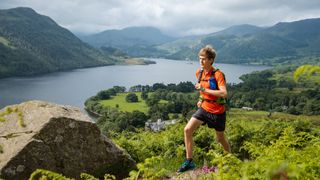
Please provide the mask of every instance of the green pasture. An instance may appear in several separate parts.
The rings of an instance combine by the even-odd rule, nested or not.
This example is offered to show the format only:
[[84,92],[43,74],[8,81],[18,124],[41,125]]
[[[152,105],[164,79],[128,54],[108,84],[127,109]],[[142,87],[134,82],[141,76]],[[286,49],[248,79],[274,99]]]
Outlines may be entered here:
[[125,98],[130,93],[118,93],[117,96],[114,96],[110,98],[112,99],[104,100],[100,101],[100,102],[103,106],[107,106],[116,108],[118,105],[119,110],[121,111],[132,112],[135,110],[137,110],[145,113],[148,111],[148,107],[144,100],[141,99],[141,92],[137,92],[135,93],[138,97],[138,102],[132,103],[128,103]]
[[[119,110],[125,112],[132,112],[135,110],[141,111],[142,112],[147,113],[148,109],[149,109],[145,101],[141,97],[141,92],[135,92],[135,93],[138,97],[138,102],[132,103],[130,103],[126,101],[126,96],[130,93],[119,93],[115,96],[111,97],[111,99],[105,100],[100,101],[101,104],[106,107],[112,107],[116,108],[118,105]],[[160,104],[165,103],[169,102],[165,100],[160,100]],[[150,96],[152,93],[147,94]]]

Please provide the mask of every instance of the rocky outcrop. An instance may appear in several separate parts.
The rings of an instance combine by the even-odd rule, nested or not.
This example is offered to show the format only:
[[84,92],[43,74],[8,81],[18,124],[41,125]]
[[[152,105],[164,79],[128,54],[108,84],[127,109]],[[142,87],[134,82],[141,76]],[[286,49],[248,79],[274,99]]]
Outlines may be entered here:
[[128,174],[129,170],[135,167],[135,163],[130,156],[120,149],[106,137],[102,135],[97,126],[93,123],[89,117],[76,108],[39,101],[30,101],[18,105],[8,106],[0,111],[0,179],[27,179],[33,171],[39,168],[48,170],[60,173],[68,177],[78,178],[82,172],[102,178],[105,173],[113,174],[120,178],[124,177]]

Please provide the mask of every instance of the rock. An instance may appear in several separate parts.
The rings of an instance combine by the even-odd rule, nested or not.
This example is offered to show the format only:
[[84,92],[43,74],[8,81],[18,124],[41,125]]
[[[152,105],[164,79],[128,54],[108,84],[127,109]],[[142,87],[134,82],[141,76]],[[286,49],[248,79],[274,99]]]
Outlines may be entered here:
[[119,178],[127,176],[129,171],[135,167],[135,163],[131,157],[113,143],[112,141],[102,134],[98,128],[89,117],[80,111],[80,109],[68,106],[63,106],[41,101],[30,101],[17,105],[13,105],[0,110],[0,118],[3,118],[0,122],[0,162],[0,179],[28,179],[33,171],[39,168],[48,170],[60,173],[66,176],[78,179],[81,173],[87,173],[101,178],[106,173],[112,174]]

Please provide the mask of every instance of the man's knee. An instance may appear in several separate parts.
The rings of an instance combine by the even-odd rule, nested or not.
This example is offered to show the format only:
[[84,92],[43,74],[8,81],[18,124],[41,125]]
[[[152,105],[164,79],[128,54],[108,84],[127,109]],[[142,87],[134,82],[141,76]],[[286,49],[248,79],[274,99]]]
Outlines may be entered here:
[[203,124],[203,122],[193,117],[192,117],[186,126],[185,125],[184,131],[185,135],[192,135],[195,130],[202,124]]
[[184,131],[185,134],[189,135],[193,133],[193,129],[189,126],[185,126]]

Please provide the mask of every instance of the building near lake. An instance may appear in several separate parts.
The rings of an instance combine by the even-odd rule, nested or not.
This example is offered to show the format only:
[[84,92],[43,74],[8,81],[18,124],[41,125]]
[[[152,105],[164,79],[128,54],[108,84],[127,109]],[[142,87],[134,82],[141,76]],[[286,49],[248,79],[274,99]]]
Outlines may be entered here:
[[155,122],[151,122],[151,120],[147,120],[149,121],[145,123],[145,128],[146,130],[150,130],[156,132],[163,130],[164,128],[170,125],[176,124],[177,120],[176,119],[163,121],[160,119],[159,119]]
[[252,111],[254,109],[250,107],[242,107],[241,109],[249,111]]

